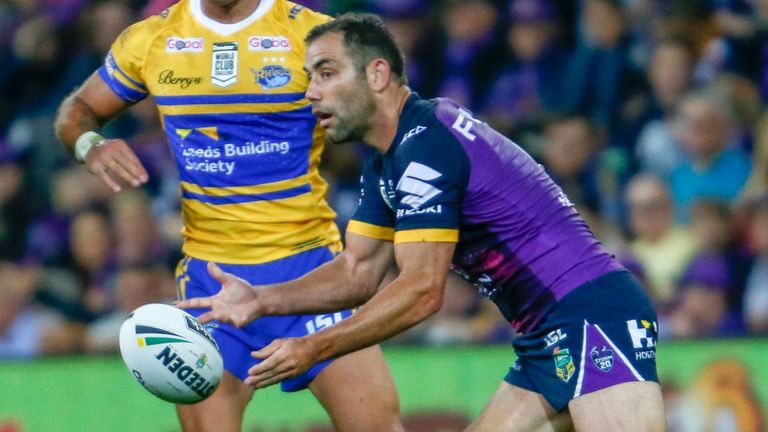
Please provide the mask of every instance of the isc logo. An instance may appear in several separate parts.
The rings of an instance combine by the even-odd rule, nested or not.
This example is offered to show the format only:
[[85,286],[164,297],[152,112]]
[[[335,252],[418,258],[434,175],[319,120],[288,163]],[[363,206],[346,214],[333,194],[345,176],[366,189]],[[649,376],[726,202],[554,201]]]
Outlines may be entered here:
[[318,315],[311,320],[305,323],[308,335],[332,326],[339,322],[343,319],[342,313],[337,312],[333,314],[328,314]]

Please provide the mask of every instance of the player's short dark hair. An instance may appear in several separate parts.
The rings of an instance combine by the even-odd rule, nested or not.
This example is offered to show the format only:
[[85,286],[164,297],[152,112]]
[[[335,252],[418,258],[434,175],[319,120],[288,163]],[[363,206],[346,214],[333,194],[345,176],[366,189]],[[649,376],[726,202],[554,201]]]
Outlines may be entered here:
[[326,23],[317,26],[310,30],[305,39],[307,45],[328,33],[341,33],[344,37],[345,48],[355,64],[362,70],[374,59],[381,58],[388,62],[396,81],[407,85],[407,78],[405,74],[405,59],[402,51],[395,41],[393,36],[380,17],[374,14],[366,13],[345,13]]

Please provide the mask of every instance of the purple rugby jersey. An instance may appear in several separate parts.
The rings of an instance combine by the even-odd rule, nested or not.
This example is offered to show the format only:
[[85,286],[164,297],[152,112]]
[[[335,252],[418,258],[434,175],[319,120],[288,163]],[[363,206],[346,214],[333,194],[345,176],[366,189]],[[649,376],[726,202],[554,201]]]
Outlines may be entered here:
[[452,265],[453,270],[477,286],[480,292],[495,302],[503,314],[520,333],[527,333],[545,318],[561,298],[581,285],[602,275],[623,268],[601,246],[560,188],[524,150],[486,124],[473,119],[471,114],[449,99],[423,100],[413,93],[401,113],[396,137],[386,154],[373,153],[363,173],[361,201],[348,230],[365,236],[370,227],[394,228],[394,241],[456,241],[450,234],[458,231],[458,242]]

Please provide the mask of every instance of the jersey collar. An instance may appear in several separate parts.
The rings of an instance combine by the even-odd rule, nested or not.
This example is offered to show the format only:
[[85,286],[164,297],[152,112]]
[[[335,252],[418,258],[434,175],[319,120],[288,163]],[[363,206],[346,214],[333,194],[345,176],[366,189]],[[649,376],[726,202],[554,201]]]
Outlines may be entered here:
[[251,15],[239,22],[230,24],[226,24],[215,21],[204,14],[202,7],[201,0],[189,0],[192,16],[201,24],[211,30],[222,35],[231,35],[247,27],[267,13],[275,3],[275,0],[261,0],[258,6]]

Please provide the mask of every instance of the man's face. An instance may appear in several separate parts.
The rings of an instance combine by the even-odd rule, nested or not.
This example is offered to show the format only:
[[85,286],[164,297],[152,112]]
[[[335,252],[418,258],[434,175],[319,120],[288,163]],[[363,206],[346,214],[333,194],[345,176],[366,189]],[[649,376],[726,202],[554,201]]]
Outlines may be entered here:
[[364,72],[358,70],[345,50],[343,36],[339,33],[327,33],[314,41],[308,46],[304,67],[309,72],[310,80],[306,96],[312,103],[313,114],[318,118],[320,126],[326,130],[326,141],[336,144],[363,140],[370,127],[371,122],[376,110],[374,98],[366,79]]

